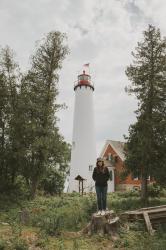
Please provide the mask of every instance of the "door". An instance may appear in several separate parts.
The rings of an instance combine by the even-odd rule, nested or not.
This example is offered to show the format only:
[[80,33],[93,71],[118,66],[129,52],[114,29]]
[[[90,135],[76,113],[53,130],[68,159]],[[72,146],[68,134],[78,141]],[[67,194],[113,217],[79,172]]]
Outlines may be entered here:
[[108,192],[114,192],[115,190],[115,186],[114,179],[115,181],[114,175],[114,171],[113,167],[109,167],[108,170],[109,168],[109,173],[110,177],[108,183]]

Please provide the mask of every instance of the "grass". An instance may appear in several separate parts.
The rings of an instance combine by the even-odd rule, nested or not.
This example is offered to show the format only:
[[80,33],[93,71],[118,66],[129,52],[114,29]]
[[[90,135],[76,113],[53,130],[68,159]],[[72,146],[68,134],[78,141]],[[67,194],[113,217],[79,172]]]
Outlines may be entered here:
[[[30,245],[32,249],[44,249],[49,250],[53,249],[62,250],[89,250],[123,249],[140,250],[165,250],[166,242],[166,227],[159,227],[154,236],[150,236],[146,231],[145,226],[142,222],[128,223],[120,223],[119,236],[117,240],[113,241],[110,236],[106,236],[102,237],[97,235],[91,236],[82,236],[77,232],[84,227],[89,221],[92,213],[96,211],[96,198],[95,194],[86,195],[82,197],[77,194],[63,194],[61,197],[57,196],[50,197],[38,196],[32,201],[10,197],[0,195],[0,250],[27,249]],[[124,211],[136,209],[142,207],[138,193],[128,192],[123,193],[118,192],[114,193],[108,194],[108,208],[113,210],[118,214]],[[166,197],[161,197],[159,198],[151,198],[149,201],[149,206],[152,206],[166,204]],[[25,225],[20,221],[19,212],[25,208],[29,216],[29,218]]]

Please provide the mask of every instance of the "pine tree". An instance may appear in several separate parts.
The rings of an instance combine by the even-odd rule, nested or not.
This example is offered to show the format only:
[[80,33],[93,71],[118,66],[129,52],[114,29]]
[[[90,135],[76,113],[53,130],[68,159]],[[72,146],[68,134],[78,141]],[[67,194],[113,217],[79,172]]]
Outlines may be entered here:
[[134,58],[133,62],[126,70],[126,74],[131,82],[131,85],[126,89],[129,94],[134,94],[138,100],[138,108],[136,112],[137,120],[135,124],[130,126],[129,131],[129,136],[127,137],[126,150],[126,159],[125,163],[129,172],[136,173],[141,176],[142,189],[141,197],[145,202],[147,199],[147,179],[149,175],[162,185],[166,177],[166,159],[165,155],[166,147],[166,38],[161,39],[160,30],[151,25],[148,28],[144,33],[144,38],[142,42],[138,42],[138,46],[136,48],[136,52],[131,52]]
[[62,62],[68,52],[68,48],[64,43],[65,36],[59,32],[50,32],[46,37],[39,42],[35,54],[31,57],[32,66],[28,73],[23,77],[21,86],[20,101],[21,126],[20,127],[22,135],[20,142],[22,146],[22,165],[23,173],[31,190],[31,196],[34,197],[38,185],[41,178],[51,164],[61,163],[63,156],[63,151],[67,145],[64,141],[63,137],[59,134],[59,129],[57,125],[57,120],[56,111],[64,106],[57,104],[58,86],[58,71],[62,66]]
[[0,152],[0,169],[1,185],[4,179],[7,188],[7,183],[14,183],[17,174],[19,170],[18,167],[18,154],[17,133],[16,134],[17,127],[16,123],[17,119],[18,112],[17,114],[18,100],[18,87],[20,75],[19,68],[14,59],[14,52],[7,46],[3,49],[1,49],[0,56],[0,115],[0,135],[1,139]]

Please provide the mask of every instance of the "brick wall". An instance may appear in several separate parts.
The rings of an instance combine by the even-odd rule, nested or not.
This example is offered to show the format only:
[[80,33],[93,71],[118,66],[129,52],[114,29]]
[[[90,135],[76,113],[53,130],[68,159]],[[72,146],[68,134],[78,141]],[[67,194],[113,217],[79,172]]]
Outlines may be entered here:
[[115,190],[132,189],[135,187],[137,187],[139,188],[141,183],[140,180],[134,180],[131,175],[128,175],[126,179],[122,181],[119,176],[125,169],[125,167],[122,160],[117,154],[110,144],[109,144],[103,156],[104,157],[108,157],[109,154],[116,156],[116,160],[117,159],[114,166],[115,168]]

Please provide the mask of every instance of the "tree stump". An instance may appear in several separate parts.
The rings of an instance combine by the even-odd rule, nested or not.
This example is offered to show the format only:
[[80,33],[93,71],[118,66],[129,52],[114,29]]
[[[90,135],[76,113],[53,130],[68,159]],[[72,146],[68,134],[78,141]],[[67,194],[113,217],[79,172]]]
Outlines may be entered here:
[[18,212],[19,216],[19,219],[21,223],[26,225],[27,224],[29,223],[30,219],[30,215],[28,210],[26,209],[24,209]]
[[113,210],[109,210],[111,211],[107,211],[104,215],[97,215],[97,213],[92,214],[91,222],[81,231],[84,235],[85,234],[91,235],[95,233],[98,234],[102,235],[107,234],[111,235],[115,237],[117,235],[117,231],[118,227],[119,217],[116,217],[114,212]]

